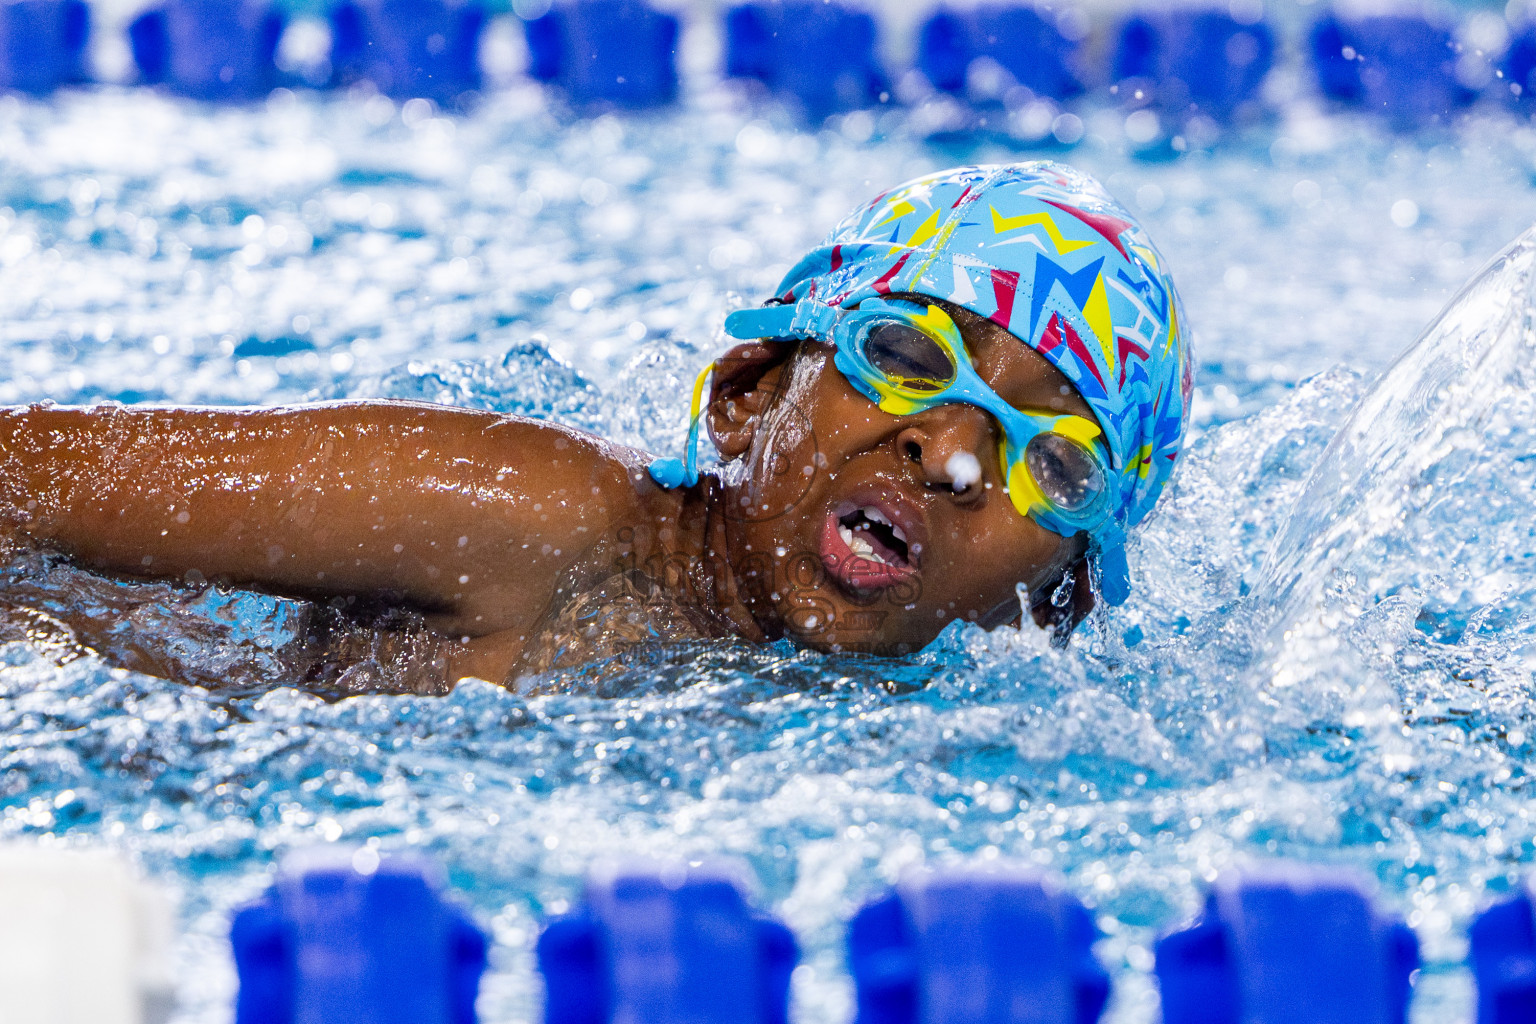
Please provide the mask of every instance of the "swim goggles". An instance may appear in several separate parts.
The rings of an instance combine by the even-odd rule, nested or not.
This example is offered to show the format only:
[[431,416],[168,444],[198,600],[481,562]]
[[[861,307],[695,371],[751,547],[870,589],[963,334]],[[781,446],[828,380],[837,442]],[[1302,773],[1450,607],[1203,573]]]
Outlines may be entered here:
[[[1111,461],[1099,425],[1086,417],[1012,407],[979,377],[954,320],[938,306],[871,297],[849,310],[810,300],[730,313],[724,331],[735,339],[817,339],[835,346],[834,365],[855,389],[892,416],[911,415],[945,404],[970,404],[990,414],[1001,429],[999,456],[1007,494],[1018,513],[1063,536],[1099,533],[1113,514]],[[698,478],[696,452],[704,386],[713,364],[700,374],[694,385],[686,462],[668,458],[652,464],[650,474],[662,486],[692,485]]]

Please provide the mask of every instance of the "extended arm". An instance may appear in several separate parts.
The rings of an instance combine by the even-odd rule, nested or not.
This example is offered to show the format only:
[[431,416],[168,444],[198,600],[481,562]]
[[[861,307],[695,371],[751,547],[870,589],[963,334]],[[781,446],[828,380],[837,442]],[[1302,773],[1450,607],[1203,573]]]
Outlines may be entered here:
[[624,453],[592,437],[545,424],[484,413],[408,403],[345,403],[267,410],[27,407],[0,411],[0,524],[95,567],[146,576],[219,579],[305,596],[352,594],[389,598],[429,611],[443,631],[471,637],[527,628],[545,608],[560,573],[593,546],[608,524],[631,513],[635,495]]

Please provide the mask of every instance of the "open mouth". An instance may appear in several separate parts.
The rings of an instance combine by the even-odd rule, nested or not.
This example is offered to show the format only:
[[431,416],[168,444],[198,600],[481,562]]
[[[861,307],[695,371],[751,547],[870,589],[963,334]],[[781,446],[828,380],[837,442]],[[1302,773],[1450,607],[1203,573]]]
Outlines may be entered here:
[[853,495],[832,505],[822,523],[819,552],[824,567],[832,579],[849,592],[863,595],[889,588],[910,588],[918,578],[926,540],[925,524],[920,512],[893,495],[880,494],[875,487],[863,486]]
[[838,533],[854,557],[879,564],[899,568],[911,568],[910,552],[906,535],[877,508],[866,504],[838,518]]

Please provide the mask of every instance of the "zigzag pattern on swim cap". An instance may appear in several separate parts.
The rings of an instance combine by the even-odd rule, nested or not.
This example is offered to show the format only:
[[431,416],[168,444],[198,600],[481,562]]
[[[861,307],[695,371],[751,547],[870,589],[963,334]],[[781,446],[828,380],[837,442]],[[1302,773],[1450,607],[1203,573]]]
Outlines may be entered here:
[[1118,482],[1119,505],[1112,522],[1094,538],[1100,553],[1118,556],[1124,532],[1149,514],[1173,470],[1185,432],[1192,388],[1192,363],[1180,303],[1161,257],[1136,221],[1091,178],[1065,165],[1043,161],[953,169],[912,181],[878,196],[838,224],[824,244],[808,253],[780,282],[778,299],[791,302],[809,297],[848,309],[873,296],[902,291],[929,295],[966,308],[1001,325],[1061,369],[1091,407],[1107,437]]

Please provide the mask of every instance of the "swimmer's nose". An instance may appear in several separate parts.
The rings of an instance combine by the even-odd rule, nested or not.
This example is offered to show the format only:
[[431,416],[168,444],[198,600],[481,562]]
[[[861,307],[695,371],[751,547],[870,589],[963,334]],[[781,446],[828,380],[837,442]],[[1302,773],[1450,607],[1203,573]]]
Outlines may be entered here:
[[958,501],[968,504],[979,500],[984,492],[988,464],[987,455],[995,446],[989,416],[975,407],[957,404],[938,407],[922,414],[899,432],[895,440],[898,452],[917,473],[926,488],[951,492]]

